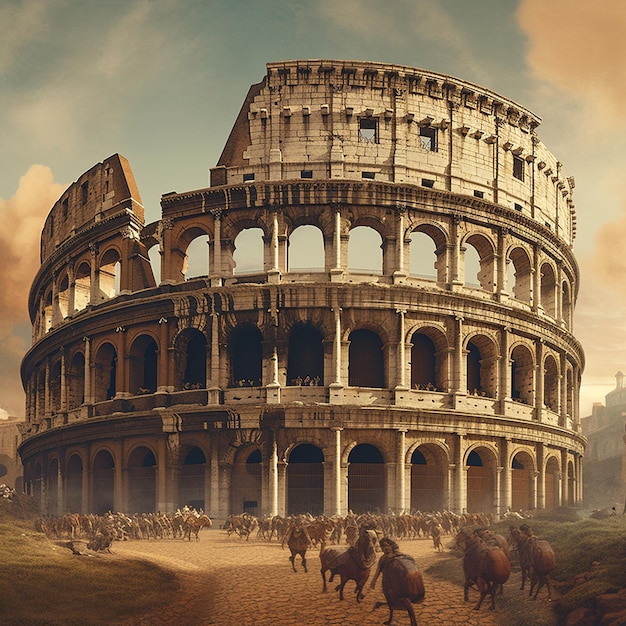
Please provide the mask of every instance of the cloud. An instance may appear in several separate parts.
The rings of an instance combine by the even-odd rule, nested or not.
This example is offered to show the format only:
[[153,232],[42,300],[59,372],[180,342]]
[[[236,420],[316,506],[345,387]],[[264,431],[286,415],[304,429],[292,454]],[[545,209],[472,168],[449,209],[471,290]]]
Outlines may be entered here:
[[22,2],[3,3],[0,7],[0,75],[11,69],[16,62],[22,50],[26,48],[32,41],[37,39],[46,28],[48,10],[53,6],[46,0],[29,0]]
[[517,15],[519,24],[528,36],[527,60],[535,76],[563,90],[581,102],[585,108],[601,119],[592,119],[595,126],[606,116],[611,117],[611,122],[626,127],[626,119],[623,115],[623,103],[626,96],[626,66],[623,60],[624,42],[626,38],[626,2],[610,2],[594,3],[587,0],[522,0]]
[[20,361],[29,346],[23,336],[23,328],[30,325],[28,310],[28,295],[32,281],[39,267],[39,249],[41,232],[46,215],[66,187],[54,182],[51,170],[41,165],[33,165],[21,179],[15,195],[7,200],[0,198],[0,222],[11,226],[0,230],[0,311],[0,379],[3,383],[0,389],[0,405],[13,414],[19,415],[23,413],[23,395],[19,377]]

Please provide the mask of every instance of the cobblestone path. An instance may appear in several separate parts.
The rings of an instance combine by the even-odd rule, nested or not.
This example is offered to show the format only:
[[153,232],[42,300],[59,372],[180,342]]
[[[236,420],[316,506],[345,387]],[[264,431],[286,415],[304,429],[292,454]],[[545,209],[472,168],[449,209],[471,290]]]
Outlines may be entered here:
[[[308,574],[302,571],[299,557],[296,558],[297,573],[292,572],[287,546],[283,551],[278,543],[258,540],[253,537],[247,542],[233,536],[229,538],[222,529],[201,530],[199,542],[174,540],[116,542],[111,548],[115,555],[148,559],[176,572],[181,584],[180,590],[167,606],[151,614],[125,622],[124,626],[368,626],[380,626],[389,618],[386,606],[373,611],[374,601],[384,600],[379,579],[376,589],[370,591],[361,603],[355,602],[353,581],[346,583],[344,602],[339,600],[332,583],[327,594],[322,594],[322,582],[319,567],[319,550],[315,548],[307,552]],[[401,550],[413,556],[423,574],[426,591],[425,601],[414,606],[419,626],[443,625],[492,626],[508,623],[503,610],[489,611],[487,599],[480,611],[473,611],[478,592],[470,592],[470,602],[464,602],[462,586],[429,576],[424,571],[437,560],[455,558],[461,568],[461,561],[448,553],[436,553],[429,539],[399,541]],[[409,626],[410,621],[405,611],[394,611],[394,625]],[[518,593],[519,575],[513,573],[505,593]]]

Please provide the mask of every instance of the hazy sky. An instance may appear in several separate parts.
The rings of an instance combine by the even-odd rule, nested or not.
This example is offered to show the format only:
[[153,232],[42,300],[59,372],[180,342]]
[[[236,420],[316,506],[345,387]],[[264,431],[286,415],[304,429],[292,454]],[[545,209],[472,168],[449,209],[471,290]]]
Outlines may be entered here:
[[186,191],[208,186],[208,169],[214,166],[250,85],[263,79],[266,62],[291,59],[322,58],[388,62],[432,70],[474,82],[528,107],[543,120],[537,134],[562,163],[565,176],[574,176],[578,231],[575,247],[582,277],[574,328],[586,351],[586,366],[580,403],[583,416],[614,387],[614,373],[626,367],[626,204],[623,200],[626,183],[626,117],[623,113],[626,91],[626,1],[617,0],[307,0],[0,0],[0,299],[0,407],[12,415],[23,415],[24,407],[19,372],[20,360],[30,345],[30,323],[27,311],[27,293],[39,262],[39,238],[45,216],[64,189],[90,167],[118,151],[130,161],[145,206],[147,221],[158,220],[160,195],[172,191]]

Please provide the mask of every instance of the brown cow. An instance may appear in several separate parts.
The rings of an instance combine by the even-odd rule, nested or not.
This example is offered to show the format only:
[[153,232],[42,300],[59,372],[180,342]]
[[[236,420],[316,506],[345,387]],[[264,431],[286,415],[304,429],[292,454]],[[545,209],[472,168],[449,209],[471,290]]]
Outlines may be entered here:
[[345,585],[349,580],[354,580],[356,584],[355,592],[358,603],[365,597],[362,591],[370,573],[371,568],[376,558],[375,551],[376,531],[370,528],[362,527],[355,545],[347,548],[326,548],[325,543],[321,543],[320,557],[321,567],[320,571],[323,579],[323,592],[327,592],[326,571],[330,571],[330,576],[328,582],[332,582],[335,575],[339,574],[341,581],[334,589],[339,592],[339,599],[344,600],[343,593]]
[[481,539],[476,532],[461,530],[456,537],[457,545],[464,550],[463,569],[465,577],[464,592],[464,600],[468,601],[468,590],[475,582],[480,593],[480,598],[474,609],[479,610],[487,592],[491,597],[491,610],[495,609],[495,596],[494,585],[502,585],[508,580],[511,570],[510,562],[503,550],[496,546],[491,546]]
[[[370,585],[374,589],[379,573],[383,574],[383,591],[389,611],[389,620],[384,624],[392,624],[394,609],[405,609],[409,615],[411,626],[418,626],[412,604],[422,601],[425,595],[425,590],[422,577],[412,556],[400,553],[398,544],[388,537],[384,537],[379,541],[384,554],[380,557],[376,571]],[[378,608],[385,603],[375,602],[374,609]]]
[[[555,554],[549,543],[536,537],[533,533],[531,528],[523,524],[519,529],[511,526],[510,530],[511,536],[517,545],[520,564],[522,572],[522,583],[520,589],[524,589],[526,577],[530,579],[530,587],[529,596],[536,599],[540,589],[545,585],[548,591],[548,600],[551,601],[551,588],[549,576],[556,566]],[[536,590],[534,596],[532,595],[536,585]]]

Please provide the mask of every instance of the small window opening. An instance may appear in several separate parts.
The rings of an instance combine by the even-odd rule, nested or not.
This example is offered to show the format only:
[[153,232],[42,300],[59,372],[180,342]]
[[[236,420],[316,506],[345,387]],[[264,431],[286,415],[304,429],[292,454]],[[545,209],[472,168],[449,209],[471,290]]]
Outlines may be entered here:
[[422,179],[421,181],[421,185],[424,187],[431,188],[435,187],[434,186],[435,181],[431,179]]
[[484,192],[478,190],[474,190],[474,196],[478,198],[484,198]]
[[420,128],[420,147],[426,150],[433,151],[438,151],[437,142],[437,129],[432,127],[425,126]]
[[63,217],[65,219],[67,219],[68,215],[69,207],[69,202],[67,197],[63,201],[62,205]]
[[518,211],[522,211],[523,208],[521,204],[517,203],[514,203],[514,208]]
[[365,171],[363,171],[362,174],[362,178],[365,179],[371,179],[371,180],[375,179],[375,172]]
[[247,182],[254,181],[255,179],[255,174],[253,173],[247,173],[243,174],[243,182]]
[[370,143],[378,143],[378,120],[375,118],[361,118],[359,121],[359,141]]
[[519,180],[524,181],[524,160],[520,157],[516,155],[513,155],[513,176]]
[[83,205],[87,203],[88,199],[88,184],[89,186],[88,180],[81,185],[81,200]]
[[313,177],[313,171],[311,170],[301,170],[300,175],[301,178],[306,179],[312,179]]

